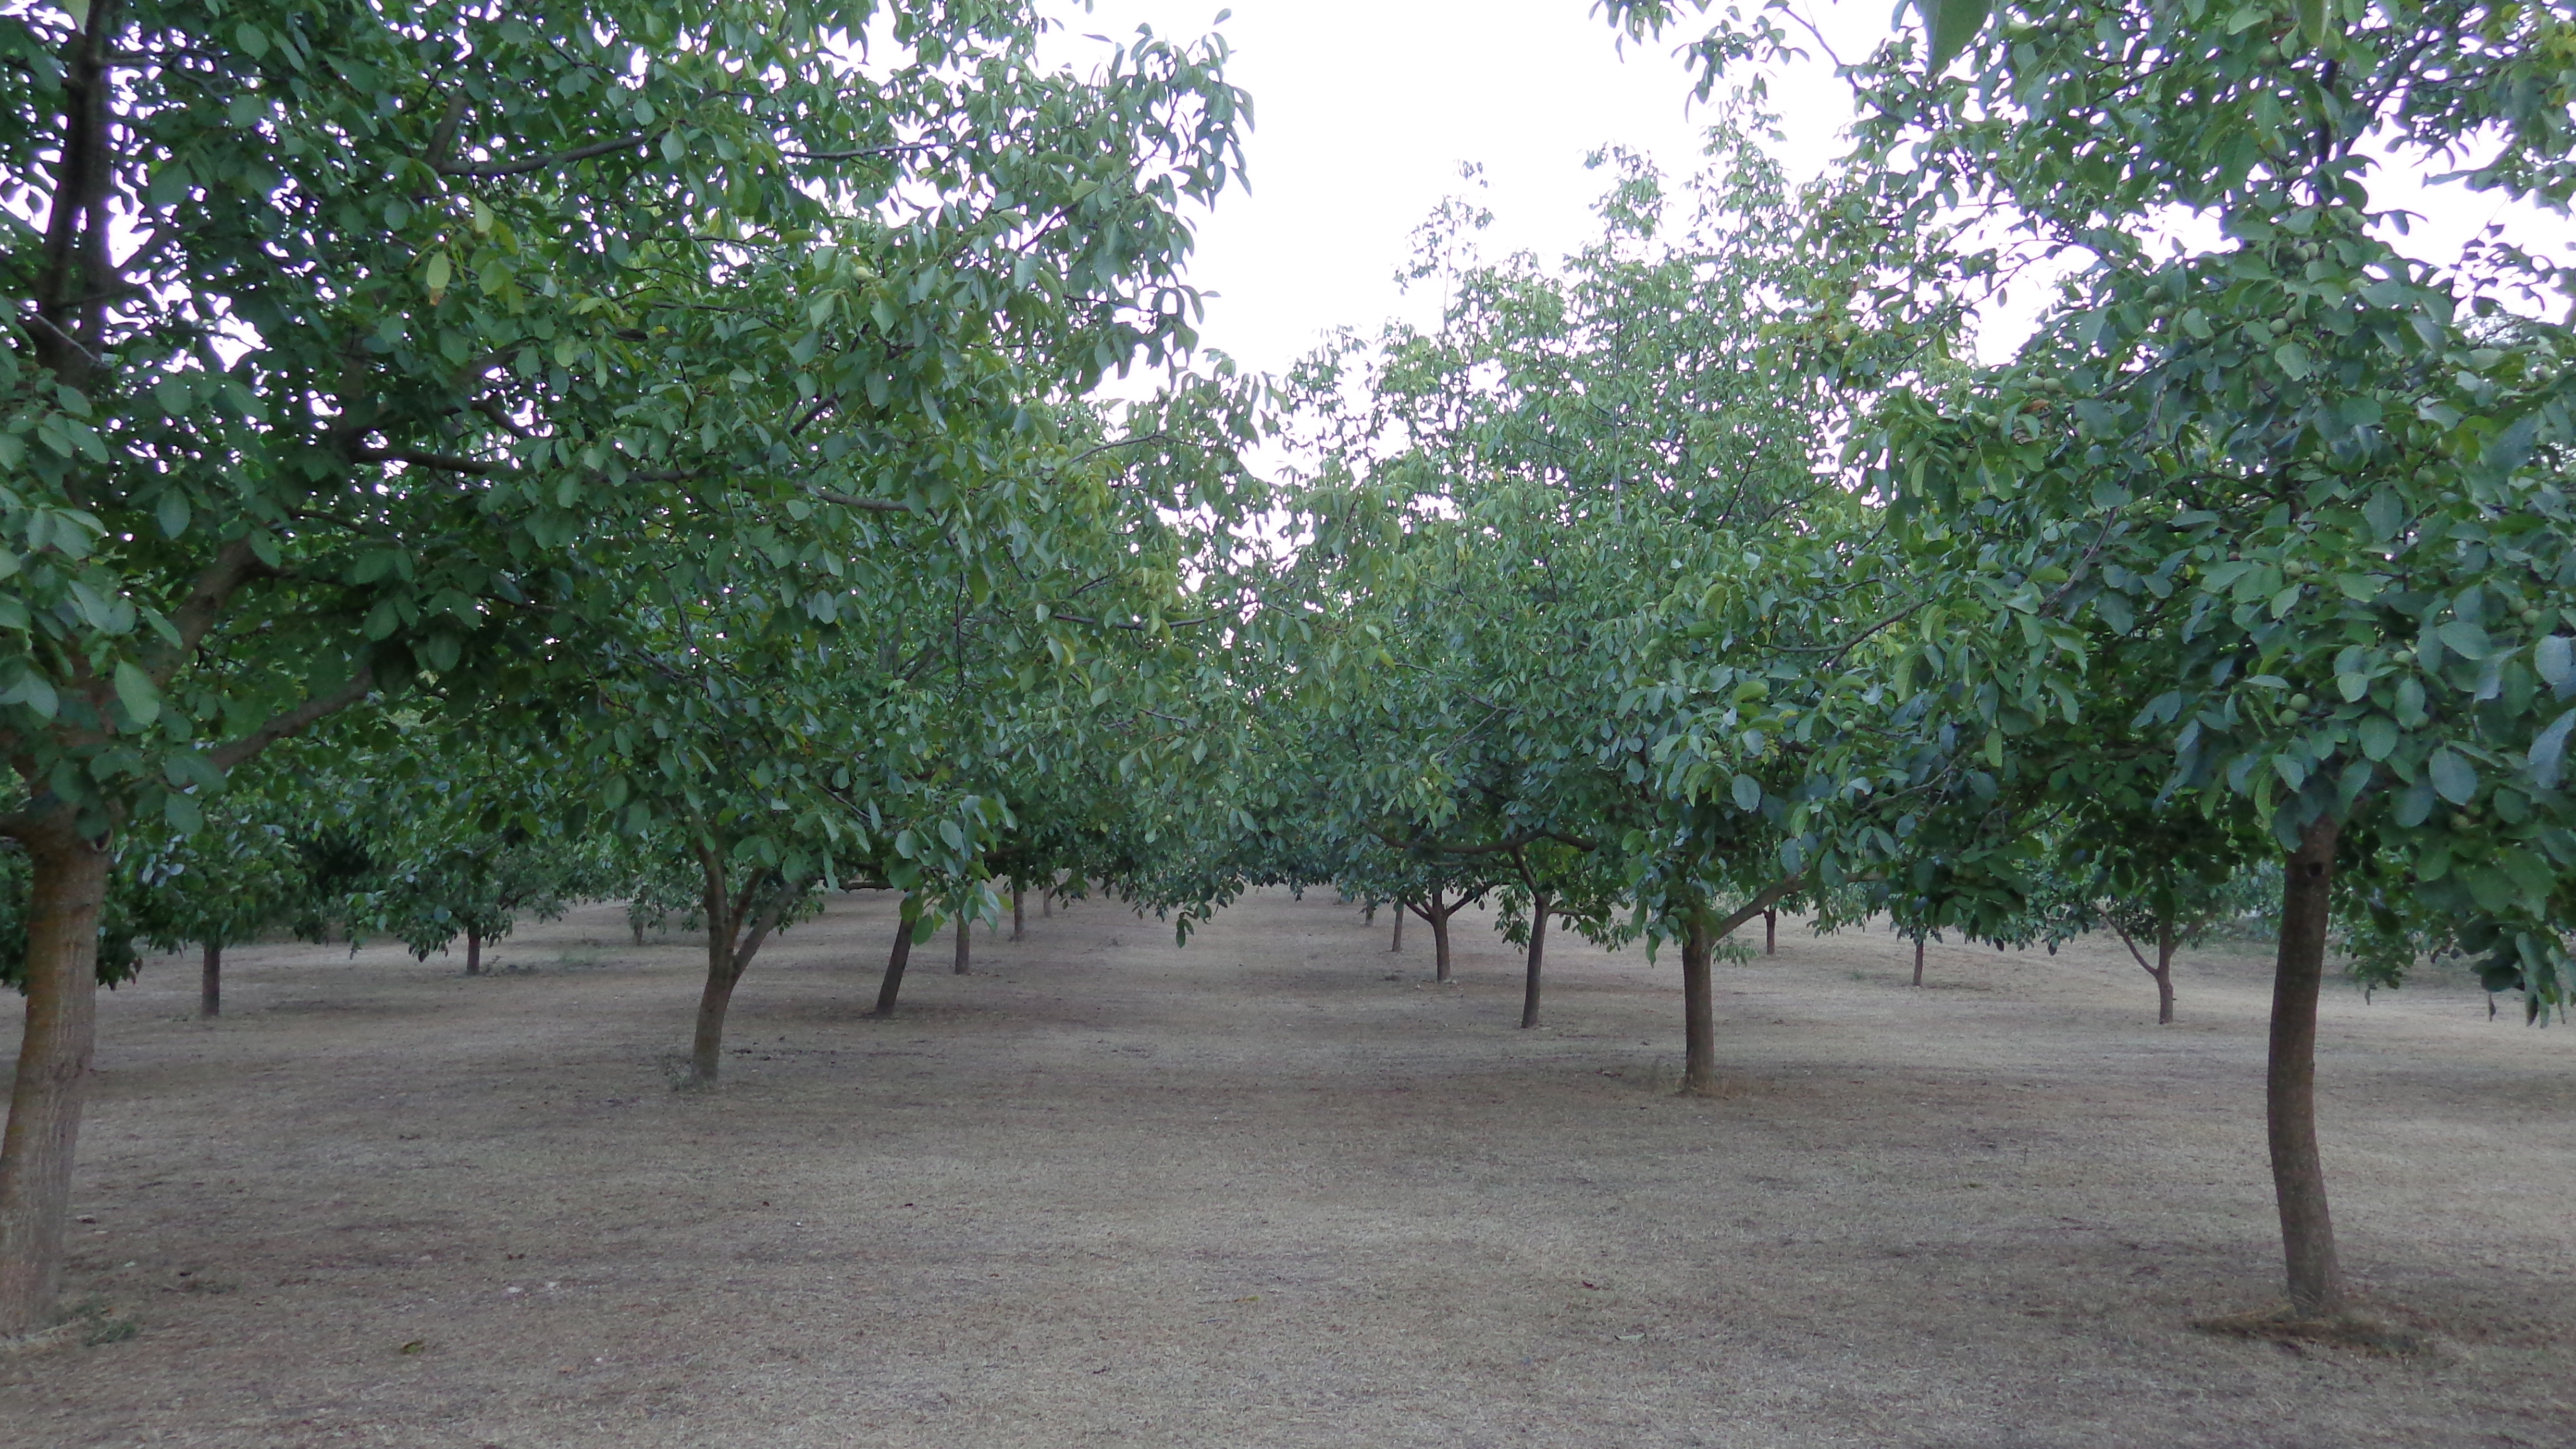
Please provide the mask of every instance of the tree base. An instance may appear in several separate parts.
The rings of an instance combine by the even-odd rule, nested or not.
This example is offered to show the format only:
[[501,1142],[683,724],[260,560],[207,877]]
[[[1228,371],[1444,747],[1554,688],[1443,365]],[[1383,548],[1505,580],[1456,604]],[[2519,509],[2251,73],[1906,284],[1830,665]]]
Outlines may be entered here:
[[2430,1347],[2426,1334],[2393,1325],[2379,1317],[2350,1308],[2326,1316],[2306,1316],[2284,1302],[2264,1308],[2193,1321],[2192,1327],[2202,1333],[2284,1344],[2310,1344],[2361,1351],[2387,1357],[2405,1357],[2423,1353]]

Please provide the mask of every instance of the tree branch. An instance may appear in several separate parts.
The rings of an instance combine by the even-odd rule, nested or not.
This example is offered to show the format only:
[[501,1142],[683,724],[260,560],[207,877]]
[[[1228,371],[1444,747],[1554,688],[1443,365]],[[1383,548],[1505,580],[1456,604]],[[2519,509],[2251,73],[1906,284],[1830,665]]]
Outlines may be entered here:
[[372,660],[362,657],[358,671],[348,683],[330,694],[317,696],[268,720],[243,738],[217,747],[207,753],[218,768],[228,771],[280,741],[294,736],[324,718],[361,701],[376,690]]
[[659,139],[665,132],[657,131],[592,144],[553,154],[507,163],[452,162],[433,157],[429,163],[439,175],[468,179],[493,179],[524,174],[641,147]]

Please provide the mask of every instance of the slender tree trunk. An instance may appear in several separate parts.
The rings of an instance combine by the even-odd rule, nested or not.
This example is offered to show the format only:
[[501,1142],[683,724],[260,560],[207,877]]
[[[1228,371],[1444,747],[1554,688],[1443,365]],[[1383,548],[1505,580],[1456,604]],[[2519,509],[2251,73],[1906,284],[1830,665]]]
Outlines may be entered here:
[[2152,973],[2158,989],[2159,1025],[2171,1025],[2174,1020],[2174,992],[2172,980],[2172,966],[2177,946],[2176,935],[2170,920],[2160,922],[2156,965]]
[[1530,935],[1526,963],[1524,1007],[1520,1023],[1522,1029],[1532,1028],[1537,1024],[1540,1012],[1542,959],[1551,899],[1544,892],[1533,896]]
[[2327,943],[2329,891],[2339,824],[2326,817],[2311,826],[2286,861],[2267,1081],[2268,1137],[2291,1301],[2299,1313],[2321,1317],[2341,1310],[2345,1292],[2337,1257],[2316,1133],[2314,1113],[2314,1060],[2317,1014]]
[[[720,1078],[722,1033],[732,994],[739,979],[734,941],[738,929],[729,911],[717,907],[709,911],[707,938],[707,974],[695,1023],[691,1063],[691,1080],[694,1085],[711,1086]],[[722,896],[721,889],[709,892],[711,896]]]
[[1711,965],[1716,935],[1704,911],[1697,911],[1689,918],[1683,942],[1682,968],[1686,1025],[1685,1064],[1680,1092],[1685,1095],[1709,1095],[1715,1092],[1713,996]]
[[1457,907],[1453,905],[1443,909],[1441,895],[1436,892],[1431,901],[1431,908],[1424,916],[1433,933],[1435,957],[1435,981],[1444,982],[1451,980],[1451,961],[1449,921]]
[[465,974],[472,976],[481,975],[482,934],[479,929],[469,926],[466,931],[468,951],[465,969]]
[[83,1099],[94,1053],[97,934],[110,863],[106,849],[77,835],[66,812],[31,837],[21,837],[30,859],[24,1029],[5,1134],[0,1136],[0,1338],[44,1327],[56,1298],[67,1227],[74,1154]]
[[630,917],[630,921],[633,943],[636,947],[642,947],[645,943],[645,928],[641,919],[637,917]]
[[1373,925],[1377,908],[1377,903],[1373,901],[1366,904],[1363,914],[1364,925]]
[[1041,919],[1051,918],[1054,895],[1053,888],[1041,891]]
[[1765,940],[1764,955],[1776,955],[1776,930],[1778,914],[1776,910],[1766,910],[1762,913],[1765,925]]
[[202,943],[201,962],[201,993],[200,1014],[202,1018],[211,1019],[219,1017],[221,1006],[221,973],[222,943],[210,940]]
[[898,930],[887,962],[874,1013],[881,1017],[890,1016],[896,1005],[913,941],[918,918],[911,908],[911,901],[908,897],[899,911]]
[[1024,939],[1024,893],[1021,887],[1014,885],[1011,894],[1012,926],[1010,939],[1015,942]]
[[1913,945],[1913,970],[1912,985],[1916,988],[1921,988],[1924,983],[1925,945],[1925,936],[1916,935]]
[[962,913],[957,922],[955,933],[953,974],[962,975],[971,973],[971,940],[970,936],[971,916]]
[[1403,937],[1406,918],[1410,910],[1403,902],[1397,902],[1390,951],[1399,953],[1403,948]]

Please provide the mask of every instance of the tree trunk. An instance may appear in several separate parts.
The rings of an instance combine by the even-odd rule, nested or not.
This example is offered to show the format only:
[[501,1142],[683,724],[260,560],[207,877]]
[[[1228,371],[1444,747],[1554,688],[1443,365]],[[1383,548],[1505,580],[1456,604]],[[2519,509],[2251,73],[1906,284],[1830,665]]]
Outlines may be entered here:
[[1778,914],[1776,910],[1766,910],[1762,913],[1765,925],[1765,940],[1764,955],[1776,955],[1776,930]]
[[76,834],[66,811],[32,838],[21,837],[30,858],[24,1030],[5,1135],[0,1135],[0,1338],[42,1328],[52,1312],[62,1263],[80,1111],[94,1052],[97,936],[110,863],[106,849]]
[[2329,817],[2310,826],[2286,862],[2267,1078],[2268,1139],[2286,1262],[2288,1292],[2296,1311],[2312,1317],[2340,1311],[2344,1296],[2317,1141],[2314,1114],[2314,1059],[2317,1011],[2326,954],[2330,881],[2339,826]]
[[[741,974],[735,966],[734,938],[738,929],[729,911],[714,905],[709,911],[707,935],[707,973],[695,1024],[691,1063],[691,1080],[694,1085],[711,1086],[720,1078],[722,1032],[731,996]],[[724,899],[721,888],[709,892],[712,901]]]
[[221,1005],[221,969],[222,945],[218,942],[210,940],[202,943],[201,968],[201,993],[200,1014],[202,1018],[211,1019],[219,1017]]
[[972,916],[961,913],[957,922],[955,934],[953,974],[961,975],[970,974],[971,960],[970,929]]
[[1686,1026],[1686,1058],[1680,1092],[1685,1095],[1710,1095],[1715,1091],[1713,997],[1711,966],[1716,935],[1704,911],[1692,913],[1684,938],[1682,964]]
[[1410,909],[1401,902],[1397,902],[1390,952],[1401,952],[1405,922]]
[[1435,956],[1435,981],[1446,982],[1451,979],[1451,960],[1449,922],[1457,907],[1453,905],[1442,909],[1440,893],[1435,893],[1431,901],[1431,909],[1424,915],[1433,933]]
[[642,947],[645,943],[645,928],[641,919],[637,917],[630,917],[630,923],[633,940],[633,944],[637,947]]
[[1912,985],[1916,988],[1922,988],[1924,981],[1925,947],[1925,936],[1917,935],[1914,940]]
[[1051,888],[1041,892],[1041,919],[1051,918],[1054,892]]
[[1024,939],[1024,890],[1015,884],[1011,893],[1012,926],[1010,939],[1015,942]]
[[1521,1029],[1533,1028],[1538,1022],[1541,997],[1541,976],[1543,952],[1550,900],[1544,892],[1533,896],[1530,934],[1526,964],[1524,1006],[1520,1024]]
[[2159,1025],[2171,1025],[2174,1020],[2174,994],[2172,980],[2172,965],[2178,943],[2170,920],[2159,923],[2157,962],[2152,972],[2158,991]]
[[1363,915],[1364,925],[1373,925],[1377,908],[1377,903],[1372,901],[1365,906]]
[[468,976],[475,976],[481,974],[482,933],[476,928],[469,926],[465,932],[468,948],[465,971]]
[[918,917],[910,908],[911,902],[908,897],[898,912],[898,931],[890,953],[877,1000],[875,1014],[881,1017],[890,1016],[895,1007],[905,972]]

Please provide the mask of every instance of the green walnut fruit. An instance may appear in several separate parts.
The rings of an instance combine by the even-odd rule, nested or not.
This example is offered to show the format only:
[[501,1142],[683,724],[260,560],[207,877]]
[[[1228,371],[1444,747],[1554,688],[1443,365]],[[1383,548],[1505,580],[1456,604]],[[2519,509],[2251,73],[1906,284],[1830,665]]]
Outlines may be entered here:
[[2291,696],[2288,702],[2290,710],[2295,713],[2304,712],[2310,708],[2313,702],[2311,696],[2304,693],[2299,693]]

